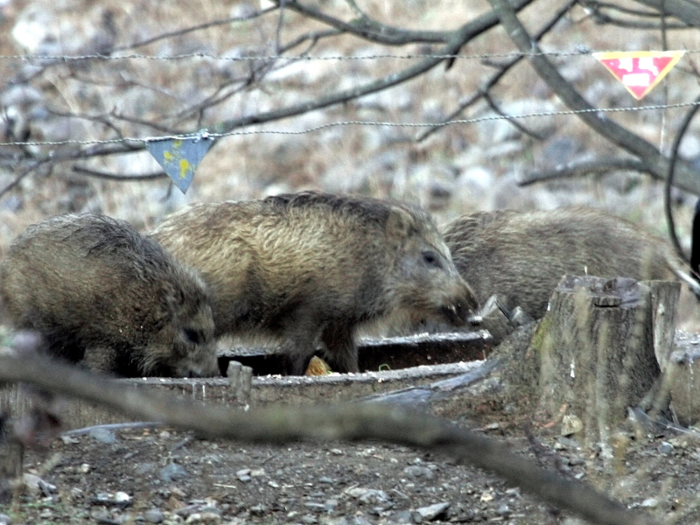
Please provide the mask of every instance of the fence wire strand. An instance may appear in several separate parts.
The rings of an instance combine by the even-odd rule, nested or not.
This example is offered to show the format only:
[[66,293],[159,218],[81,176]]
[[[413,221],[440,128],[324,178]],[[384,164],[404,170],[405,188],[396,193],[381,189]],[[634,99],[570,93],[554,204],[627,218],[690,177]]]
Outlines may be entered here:
[[496,115],[466,119],[458,119],[441,122],[393,122],[371,121],[345,121],[333,122],[301,130],[255,130],[233,131],[220,133],[210,132],[206,129],[190,134],[157,136],[141,138],[131,137],[126,137],[114,139],[92,140],[34,141],[16,142],[0,142],[0,147],[7,146],[55,146],[133,143],[144,143],[167,140],[213,139],[234,136],[261,135],[302,135],[316,132],[335,127],[360,126],[392,127],[399,128],[431,128],[458,125],[474,124],[489,121],[525,119],[529,118],[567,116],[590,113],[598,113],[605,114],[610,113],[648,111],[662,110],[691,107],[700,105],[700,100],[691,102],[671,104],[616,108],[595,108],[580,110],[571,110],[547,112],[540,112],[518,115]]
[[[118,55],[89,54],[81,55],[0,55],[0,60],[9,61],[66,63],[75,61],[98,60],[108,61],[129,60],[151,60],[158,61],[183,60],[200,58],[224,61],[240,62],[253,61],[276,61],[281,60],[293,62],[298,61],[354,61],[388,59],[406,60],[421,59],[453,59],[478,60],[547,56],[554,57],[591,56],[595,53],[614,53],[619,51],[596,51],[583,46],[574,51],[547,51],[528,53],[517,52],[501,53],[466,54],[379,54],[354,56],[336,55],[323,56],[319,55],[296,55],[292,56],[274,55],[227,56],[201,52],[171,55],[154,55],[140,54]],[[700,53],[700,48],[691,50],[682,50],[687,54],[695,54]]]

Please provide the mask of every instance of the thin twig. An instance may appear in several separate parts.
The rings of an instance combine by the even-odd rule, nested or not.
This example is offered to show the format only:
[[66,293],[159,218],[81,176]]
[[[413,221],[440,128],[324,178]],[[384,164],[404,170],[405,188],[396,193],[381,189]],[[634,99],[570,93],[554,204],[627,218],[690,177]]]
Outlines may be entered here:
[[573,162],[558,166],[552,170],[540,171],[534,171],[525,175],[516,182],[520,186],[527,186],[534,183],[543,182],[555,179],[577,177],[597,173],[595,174],[606,173],[616,171],[634,171],[642,173],[650,173],[650,169],[642,162],[636,159],[600,159],[593,161],[581,161]]
[[[478,92],[473,94],[466,100],[460,103],[456,109],[439,124],[432,128],[418,134],[415,138],[416,142],[420,142],[443,127],[450,121],[455,119],[461,115],[463,111],[481,99],[481,92],[487,92],[497,84],[505,74],[525,57],[521,55],[499,66],[500,70],[489,78],[480,88]],[[564,17],[577,2],[579,0],[569,0],[566,4],[559,9],[549,21],[534,37],[535,41],[539,42],[554,26],[560,20]]]
[[120,175],[91,169],[78,166],[73,166],[73,171],[77,173],[83,174],[91,177],[122,182],[128,182],[150,180],[154,180],[169,177],[164,171],[159,171],[146,174]]
[[252,20],[260,17],[273,11],[277,10],[277,7],[271,7],[240,17],[233,17],[215,20],[200,24],[160,34],[144,40],[130,44],[113,48],[112,53],[131,50],[146,46],[162,40],[182,36],[194,32],[203,30],[222,25],[227,25],[236,22],[240,22]]

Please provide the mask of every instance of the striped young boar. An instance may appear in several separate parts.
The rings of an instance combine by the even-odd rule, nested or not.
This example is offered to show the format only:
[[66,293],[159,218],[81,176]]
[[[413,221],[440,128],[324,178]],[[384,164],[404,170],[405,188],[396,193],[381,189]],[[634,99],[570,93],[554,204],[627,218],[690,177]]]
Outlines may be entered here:
[[601,277],[630,277],[638,280],[673,279],[677,277],[693,286],[697,286],[682,268],[669,243],[643,231],[639,226],[598,209],[580,206],[549,210],[521,212],[510,210],[475,213],[459,217],[443,227],[443,234],[457,268],[462,276],[472,288],[478,299],[484,303],[492,294],[498,294],[509,309],[519,306],[534,319],[544,317],[551,296],[563,275],[589,275]]
[[341,372],[358,372],[358,361],[355,334],[358,327],[378,319],[394,318],[437,318],[459,326],[478,305],[470,289],[457,272],[447,248],[430,216],[418,207],[397,202],[313,192],[273,196],[255,201],[191,205],[168,217],[151,235],[174,255],[200,272],[212,292],[216,335],[258,336],[279,342],[282,350],[289,358],[289,371],[296,375],[302,374],[317,345],[321,343],[333,370]]
[[214,326],[209,295],[202,279],[193,271],[175,260],[156,242],[140,234],[128,223],[97,214],[57,216],[30,227],[12,243],[4,260],[0,265],[0,302],[5,318],[17,329],[36,330],[44,336],[51,354],[74,363],[82,362],[94,370],[125,376],[211,376],[219,374],[213,339]]

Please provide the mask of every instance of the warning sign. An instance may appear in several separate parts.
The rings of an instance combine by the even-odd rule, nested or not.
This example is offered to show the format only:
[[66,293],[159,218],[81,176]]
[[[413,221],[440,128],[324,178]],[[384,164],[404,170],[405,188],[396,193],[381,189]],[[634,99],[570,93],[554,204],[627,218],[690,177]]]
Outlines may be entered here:
[[625,87],[636,99],[640,100],[650,92],[678,62],[686,51],[680,51],[658,52],[654,51],[639,51],[635,52],[612,52],[594,53],[593,56],[601,62]]
[[182,192],[186,193],[193,179],[195,170],[213,143],[213,139],[202,137],[175,139],[157,139],[147,140],[145,145],[148,150]]

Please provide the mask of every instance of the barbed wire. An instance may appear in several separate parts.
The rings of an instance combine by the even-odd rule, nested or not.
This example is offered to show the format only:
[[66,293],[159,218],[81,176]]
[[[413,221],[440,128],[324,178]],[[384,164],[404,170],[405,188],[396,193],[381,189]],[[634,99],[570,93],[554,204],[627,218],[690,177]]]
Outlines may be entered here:
[[422,122],[418,123],[406,122],[356,121],[358,120],[333,122],[302,130],[256,130],[232,131],[220,133],[210,132],[205,129],[189,134],[157,136],[141,138],[127,137],[112,139],[45,141],[0,142],[0,147],[7,146],[55,146],[78,145],[113,144],[132,142],[144,143],[168,140],[204,140],[234,136],[263,135],[301,135],[316,132],[335,127],[356,126],[396,127],[415,128],[436,128],[464,124],[472,124],[489,121],[522,119],[542,117],[567,116],[591,113],[611,113],[661,110],[691,107],[700,105],[700,100],[694,102],[617,108],[596,108],[547,112],[540,112],[517,115],[496,115],[466,119],[458,119],[442,122]]
[[[355,61],[385,59],[409,60],[414,59],[459,59],[472,60],[549,56],[562,57],[581,56],[589,56],[595,53],[616,53],[621,51],[596,51],[582,46],[575,51],[547,51],[528,53],[519,52],[501,53],[466,54],[383,54],[352,56],[338,55],[321,56],[307,55],[286,56],[282,55],[221,56],[209,53],[193,53],[170,55],[148,55],[144,54],[114,55],[91,54],[81,55],[0,55],[0,60],[15,60],[31,62],[68,62],[92,60],[114,61],[119,60],[183,60],[197,58],[203,58],[224,61],[267,61],[284,60],[292,62],[297,61],[340,61],[344,60]],[[700,49],[682,50],[687,54],[695,54],[700,53]]]

